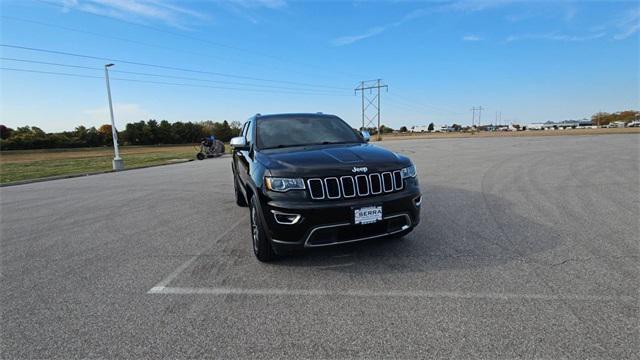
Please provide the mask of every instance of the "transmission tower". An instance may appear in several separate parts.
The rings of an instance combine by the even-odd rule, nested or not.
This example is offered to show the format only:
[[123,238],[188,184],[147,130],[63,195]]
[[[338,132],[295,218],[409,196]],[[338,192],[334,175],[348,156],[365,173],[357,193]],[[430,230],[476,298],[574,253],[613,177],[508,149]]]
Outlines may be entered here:
[[478,111],[478,126],[481,126],[481,114],[484,109],[482,106],[478,106],[480,107],[474,107],[470,110],[472,110],[472,127],[474,126],[475,122],[475,112]]
[[476,107],[472,107],[471,109],[472,113],[472,119],[471,126],[473,127],[475,123],[475,111],[477,110]]
[[381,100],[380,89],[383,88],[388,92],[388,86],[381,83],[381,79],[361,81],[358,87],[354,89],[354,93],[361,92],[362,118],[362,124],[361,131],[372,126],[376,126],[379,141],[381,138],[380,98]]

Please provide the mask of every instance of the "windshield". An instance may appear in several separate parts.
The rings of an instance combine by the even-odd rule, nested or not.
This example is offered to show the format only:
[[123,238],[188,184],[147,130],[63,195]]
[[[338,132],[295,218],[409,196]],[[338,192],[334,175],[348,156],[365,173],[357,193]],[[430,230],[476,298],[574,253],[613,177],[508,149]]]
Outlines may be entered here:
[[270,117],[257,120],[257,147],[263,149],[322,144],[347,143],[363,142],[362,138],[347,124],[338,117],[322,116],[311,116],[307,117]]

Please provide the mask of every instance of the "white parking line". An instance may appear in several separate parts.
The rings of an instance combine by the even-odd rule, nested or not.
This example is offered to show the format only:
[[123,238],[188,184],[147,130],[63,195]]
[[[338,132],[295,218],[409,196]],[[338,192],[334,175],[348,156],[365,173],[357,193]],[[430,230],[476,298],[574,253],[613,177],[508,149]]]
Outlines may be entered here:
[[635,301],[634,297],[625,295],[619,296],[607,296],[572,294],[537,294],[515,293],[470,293],[450,291],[426,291],[416,290],[402,291],[398,290],[386,291],[356,290],[335,290],[313,289],[252,289],[219,287],[215,288],[155,287],[148,291],[149,294],[207,295],[249,295],[304,296],[332,296],[355,297],[384,297],[407,298],[434,298],[467,299],[510,300],[546,300],[593,301],[600,302]]
[[[148,293],[156,293],[162,290],[181,273],[193,263],[201,255],[206,251],[210,249],[210,246],[192,257],[182,264],[177,268],[170,274],[165,278],[149,290]],[[216,243],[234,229],[247,218],[242,217],[223,232],[213,239],[212,244]]]
[[[308,289],[286,289],[270,288],[254,289],[244,288],[210,287],[197,288],[189,287],[167,287],[170,283],[197,260],[209,247],[188,259],[165,278],[150,289],[147,293],[152,294],[199,295],[246,295],[279,296],[328,296],[386,298],[465,299],[510,300],[532,300],[555,301],[563,300],[576,301],[615,302],[624,301],[629,302],[636,301],[635,297],[626,295],[616,296],[608,296],[573,294],[537,294],[515,293],[482,293],[447,291],[399,290],[381,291],[348,289],[342,290]],[[212,243],[214,244],[227,235],[246,219],[243,217],[234,223],[226,230],[213,239]],[[335,266],[348,266],[354,263],[333,265]],[[334,257],[350,256],[350,253]]]

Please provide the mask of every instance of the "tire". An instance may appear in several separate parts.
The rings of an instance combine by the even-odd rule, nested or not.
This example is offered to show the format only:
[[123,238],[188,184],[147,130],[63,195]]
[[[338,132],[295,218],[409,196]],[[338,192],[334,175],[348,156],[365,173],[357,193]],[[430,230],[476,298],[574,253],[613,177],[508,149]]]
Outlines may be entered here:
[[211,157],[218,157],[224,155],[225,150],[224,143],[218,140],[216,140],[216,141],[213,148],[213,156]]
[[250,200],[250,209],[251,231],[252,240],[254,253],[257,259],[262,262],[271,262],[277,257],[269,241],[266,236],[264,226],[258,213],[257,201],[254,195]]
[[205,159],[205,155],[201,152],[199,154],[198,152],[196,156],[198,160],[203,160]]
[[237,181],[234,175],[234,188],[236,204],[240,207],[247,207],[247,203],[246,200],[240,191],[238,187]]

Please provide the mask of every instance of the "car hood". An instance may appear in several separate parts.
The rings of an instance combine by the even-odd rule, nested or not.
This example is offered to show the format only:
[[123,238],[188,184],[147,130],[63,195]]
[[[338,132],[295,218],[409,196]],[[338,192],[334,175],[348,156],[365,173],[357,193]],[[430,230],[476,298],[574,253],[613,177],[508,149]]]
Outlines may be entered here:
[[315,176],[328,176],[345,175],[355,173],[354,168],[367,168],[367,172],[374,172],[396,170],[410,165],[410,159],[386,149],[370,144],[351,144],[349,145],[332,145],[301,147],[264,150],[256,153],[256,159],[269,169],[274,176],[300,176],[304,177]]

